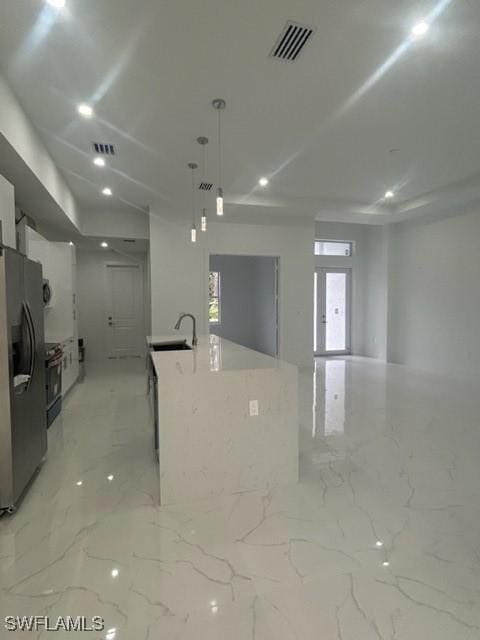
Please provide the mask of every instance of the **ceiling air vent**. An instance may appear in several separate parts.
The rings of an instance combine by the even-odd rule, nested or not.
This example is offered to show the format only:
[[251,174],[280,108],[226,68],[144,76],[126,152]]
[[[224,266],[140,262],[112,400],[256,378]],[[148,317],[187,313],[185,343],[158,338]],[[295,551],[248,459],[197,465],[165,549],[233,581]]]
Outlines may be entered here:
[[199,190],[206,191],[211,191],[213,187],[213,183],[203,182],[201,182],[199,186]]
[[116,154],[115,149],[113,144],[105,143],[93,142],[92,145],[94,150],[96,154],[101,155],[112,156]]
[[290,62],[295,62],[315,31],[314,27],[291,21],[287,21],[286,25],[277,40],[270,54],[271,57]]
[[134,239],[123,239],[123,242],[126,243],[134,243],[137,241]]

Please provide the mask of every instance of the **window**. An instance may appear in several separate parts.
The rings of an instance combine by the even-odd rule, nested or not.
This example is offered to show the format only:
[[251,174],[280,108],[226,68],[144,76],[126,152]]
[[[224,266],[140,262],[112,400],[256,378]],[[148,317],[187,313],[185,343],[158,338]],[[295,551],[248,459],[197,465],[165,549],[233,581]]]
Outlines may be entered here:
[[216,271],[211,271],[209,274],[209,320],[210,324],[219,324],[221,319],[221,295],[220,276],[220,272]]
[[328,241],[316,240],[314,244],[314,251],[315,255],[330,256],[352,256],[352,242]]

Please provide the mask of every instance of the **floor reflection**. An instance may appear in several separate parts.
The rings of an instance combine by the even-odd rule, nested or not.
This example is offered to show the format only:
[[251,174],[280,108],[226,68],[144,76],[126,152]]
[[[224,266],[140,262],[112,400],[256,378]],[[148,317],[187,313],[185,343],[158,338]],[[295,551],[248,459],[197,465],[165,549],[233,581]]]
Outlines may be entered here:
[[300,483],[175,505],[158,506],[159,469],[152,453],[152,428],[142,362],[120,360],[89,366],[87,378],[67,396],[62,413],[49,431],[49,456],[14,517],[0,517],[0,599],[2,611],[29,616],[64,616],[74,602],[77,610],[105,618],[105,639],[172,638],[185,640],[242,639],[254,637],[258,640],[310,640],[314,638],[417,640],[426,637],[438,640],[480,640],[480,515],[478,491],[480,484],[479,378],[457,381],[365,358],[317,358],[312,385],[312,367],[300,369]]
[[346,361],[342,359],[325,359],[317,358],[314,367],[312,391],[312,438],[319,436],[332,436],[345,433],[346,408],[345,404],[346,398]]
[[222,359],[221,344],[217,337],[211,334],[210,339],[210,347],[209,351],[210,365],[210,369],[212,372],[216,372],[220,371]]
[[334,359],[325,361],[325,379],[324,394],[325,399],[324,406],[324,435],[327,436],[339,434],[343,434],[345,430],[345,384],[346,364],[345,360]]

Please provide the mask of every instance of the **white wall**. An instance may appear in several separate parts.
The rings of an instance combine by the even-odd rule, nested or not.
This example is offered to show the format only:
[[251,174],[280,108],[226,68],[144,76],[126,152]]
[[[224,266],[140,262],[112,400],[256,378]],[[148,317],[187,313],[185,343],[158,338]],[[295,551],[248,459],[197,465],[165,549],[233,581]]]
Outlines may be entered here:
[[477,209],[461,215],[428,222],[410,222],[392,226],[390,241],[389,300],[389,343],[388,356],[391,361],[434,372],[464,375],[480,373],[480,211]]
[[85,339],[86,355],[86,361],[101,361],[107,358],[106,293],[106,263],[126,264],[130,262],[141,264],[143,272],[144,288],[144,327],[141,335],[147,335],[149,322],[145,320],[150,313],[146,257],[141,253],[129,256],[111,251],[96,251],[77,249],[77,289],[78,329],[79,337]]
[[16,248],[15,208],[15,201],[14,188],[4,177],[0,175],[0,219],[2,231],[0,238],[4,245],[9,247]]
[[36,177],[42,184],[72,223],[79,229],[80,224],[79,213],[76,203],[71,192],[30,122],[4,78],[0,75],[0,132]]
[[210,255],[210,269],[221,273],[221,324],[210,324],[210,332],[252,349],[274,356],[276,355],[276,311],[275,288],[275,258],[254,256]]
[[369,357],[377,358],[386,361],[387,355],[388,292],[389,246],[390,231],[388,226],[371,226],[366,229],[365,240],[365,289],[364,312],[364,339],[363,354]]
[[142,211],[113,211],[106,209],[97,211],[82,211],[82,234],[89,236],[115,238],[148,239],[149,235],[149,218],[148,214]]
[[353,266],[353,325],[354,331],[353,352],[442,374],[467,375],[480,374],[480,333],[478,329],[480,310],[480,211],[477,209],[442,218],[406,222],[385,226],[363,226],[346,224],[318,223],[315,237],[320,238],[355,241],[355,252],[352,258],[315,258],[317,266]]
[[145,312],[144,316],[146,335],[152,335],[152,316],[151,311],[152,307],[151,280],[150,257],[150,247],[148,246],[147,252],[145,258],[145,270],[144,274],[145,282]]
[[210,260],[210,270],[221,272],[221,311],[220,324],[210,324],[210,332],[252,349],[256,349],[256,341],[254,319],[254,274],[255,264],[252,258],[240,256],[211,255]]
[[269,355],[275,355],[277,350],[276,335],[276,318],[277,314],[276,307],[276,276],[275,272],[276,268],[276,260],[271,258],[255,258],[256,266],[254,275],[255,313],[255,330],[256,350]]
[[226,222],[209,224],[208,232],[193,246],[189,241],[189,230],[187,226],[175,223],[161,216],[161,212],[151,212],[150,217],[151,283],[152,293],[152,332],[156,334],[171,334],[180,311],[190,311],[197,316],[199,333],[207,334],[208,330],[208,275],[210,254],[261,255],[279,257],[279,286],[280,358],[296,364],[312,367],[313,339],[313,297],[312,293],[314,224],[305,222],[297,226],[231,224]]

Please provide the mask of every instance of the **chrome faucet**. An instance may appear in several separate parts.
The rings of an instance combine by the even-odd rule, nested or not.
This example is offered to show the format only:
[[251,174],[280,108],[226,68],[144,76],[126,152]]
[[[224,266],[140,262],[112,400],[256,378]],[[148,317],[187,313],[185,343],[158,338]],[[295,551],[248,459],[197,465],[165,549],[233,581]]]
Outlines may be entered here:
[[192,346],[196,346],[198,342],[197,338],[196,329],[196,320],[195,316],[189,313],[182,313],[179,318],[174,328],[178,331],[180,328],[182,321],[185,317],[190,317],[192,320],[193,325],[193,329]]

